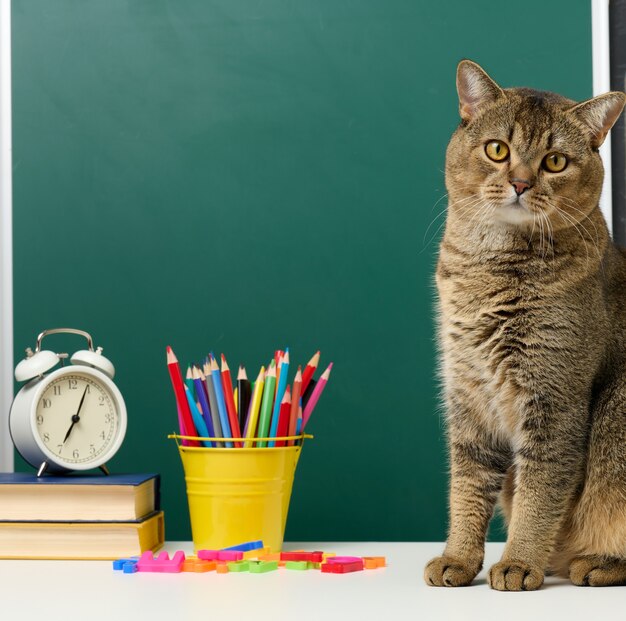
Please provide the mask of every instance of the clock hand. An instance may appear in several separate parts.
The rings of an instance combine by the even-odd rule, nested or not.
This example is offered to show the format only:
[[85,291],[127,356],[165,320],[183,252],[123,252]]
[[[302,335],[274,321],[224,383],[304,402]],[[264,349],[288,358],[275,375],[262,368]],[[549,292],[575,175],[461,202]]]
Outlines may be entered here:
[[63,445],[67,441],[75,424],[81,420],[79,414],[83,404],[89,386],[86,386],[80,401],[78,408],[77,413],[72,416],[72,423],[67,432],[63,441]]
[[84,391],[80,402],[78,408],[76,415],[77,417],[79,414],[86,396],[89,385],[87,385]]
[[69,437],[74,426],[80,419],[80,417],[76,414],[72,416],[72,423],[67,432],[64,438],[63,443],[64,445],[65,443]]

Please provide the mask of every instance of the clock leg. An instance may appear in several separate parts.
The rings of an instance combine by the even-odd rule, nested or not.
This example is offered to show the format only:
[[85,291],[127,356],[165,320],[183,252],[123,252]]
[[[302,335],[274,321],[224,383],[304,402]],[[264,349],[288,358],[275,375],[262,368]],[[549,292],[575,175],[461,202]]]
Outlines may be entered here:
[[48,467],[48,463],[47,461],[43,461],[39,468],[37,473],[37,477],[42,477],[46,471]]
[[106,476],[110,475],[110,473],[105,463],[98,467]]

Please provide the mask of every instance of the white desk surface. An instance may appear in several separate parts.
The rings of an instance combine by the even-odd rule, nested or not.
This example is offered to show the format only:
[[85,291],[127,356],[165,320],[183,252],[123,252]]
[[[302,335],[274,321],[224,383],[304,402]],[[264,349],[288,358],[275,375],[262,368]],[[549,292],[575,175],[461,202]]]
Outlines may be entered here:
[[[548,578],[543,588],[537,592],[503,593],[492,591],[486,584],[484,569],[471,587],[453,588],[426,587],[422,577],[424,564],[443,549],[442,543],[285,543],[285,549],[323,550],[344,555],[368,556],[385,555],[389,567],[341,575],[323,574],[317,570],[297,571],[283,569],[265,574],[234,573],[220,575],[213,572],[202,574],[160,574],[138,573],[127,575],[113,571],[110,561],[0,561],[0,618],[24,621],[85,620],[89,621],[146,620],[226,619],[255,621],[293,619],[297,621],[354,620],[392,621],[396,619],[504,621],[601,619],[605,617],[618,618],[623,617],[626,592],[623,588],[574,587],[567,580]],[[503,544],[487,545],[485,568],[498,560]],[[187,542],[168,542],[164,549],[171,553],[180,549],[192,554],[192,545]]]

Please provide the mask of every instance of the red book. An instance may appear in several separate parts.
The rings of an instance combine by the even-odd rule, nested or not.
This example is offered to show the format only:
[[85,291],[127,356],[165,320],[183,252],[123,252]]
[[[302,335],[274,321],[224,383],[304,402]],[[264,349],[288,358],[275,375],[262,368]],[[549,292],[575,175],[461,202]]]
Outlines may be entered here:
[[[181,435],[198,436],[195,427],[184,388],[182,377],[178,361],[171,347],[167,346],[166,350],[167,354],[167,365],[175,395],[176,400],[182,416],[183,427],[181,430]],[[189,446],[201,446],[198,441],[188,440]]]
[[[277,426],[276,437],[285,437],[289,435],[289,423],[291,408],[291,396],[290,387],[287,386],[280,408],[279,413],[278,428]],[[275,443],[275,447],[282,447],[286,445],[286,441],[280,440]]]
[[[222,365],[221,372],[222,384],[229,422],[231,429],[231,434],[232,438],[241,438],[241,434],[240,430],[238,417],[235,405],[233,391],[231,373],[224,355],[222,353],[221,358]],[[239,448],[243,447],[241,442],[234,442],[235,447]]]

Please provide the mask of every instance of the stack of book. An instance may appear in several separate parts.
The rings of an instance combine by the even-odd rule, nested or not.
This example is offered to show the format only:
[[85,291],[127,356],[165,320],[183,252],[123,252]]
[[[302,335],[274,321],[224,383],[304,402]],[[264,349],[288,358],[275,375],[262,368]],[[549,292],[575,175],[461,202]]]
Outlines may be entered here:
[[140,554],[145,551],[158,549],[164,543],[164,518],[159,505],[159,475],[153,474],[44,476],[40,478],[28,473],[0,474],[0,558],[41,559],[113,559]]

